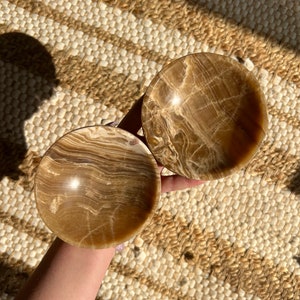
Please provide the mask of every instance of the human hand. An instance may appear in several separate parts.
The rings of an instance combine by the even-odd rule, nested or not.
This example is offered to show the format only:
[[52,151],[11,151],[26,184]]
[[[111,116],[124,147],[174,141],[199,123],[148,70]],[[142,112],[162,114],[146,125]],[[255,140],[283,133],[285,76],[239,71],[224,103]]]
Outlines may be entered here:
[[[74,298],[95,299],[98,290],[107,269],[115,253],[116,248],[102,249],[93,249],[79,248],[70,245],[58,239],[56,239],[27,283],[20,292],[16,299],[59,299]],[[203,181],[188,179],[178,175],[165,176],[161,175],[161,192],[163,193],[192,187],[201,184]],[[142,97],[133,107],[121,122],[118,127],[134,134],[145,142],[143,138],[137,134],[141,126],[141,115]],[[164,167],[159,166],[161,173]],[[116,249],[121,250],[122,244]]]

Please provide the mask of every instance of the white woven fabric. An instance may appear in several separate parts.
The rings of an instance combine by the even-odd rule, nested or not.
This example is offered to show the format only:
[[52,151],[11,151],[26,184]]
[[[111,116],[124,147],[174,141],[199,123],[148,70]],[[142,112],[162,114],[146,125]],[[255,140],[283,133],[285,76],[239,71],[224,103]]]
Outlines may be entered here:
[[[265,94],[269,111],[269,131],[261,149],[246,169],[226,178],[210,182],[193,189],[163,195],[153,223],[136,238],[126,243],[124,251],[117,254],[99,292],[99,299],[296,299],[300,298],[300,218],[299,183],[300,136],[299,21],[299,4],[297,0],[275,1],[242,1],[232,0],[218,1],[111,1],[71,1],[47,0],[43,1],[5,0],[0,2],[0,41],[3,34],[17,31],[38,41],[50,54],[59,82],[48,91],[49,80],[44,75],[0,55],[0,90],[2,94],[0,112],[3,116],[0,138],[14,138],[17,145],[26,143],[26,155],[21,166],[25,173],[17,181],[6,174],[0,182],[0,252],[1,256],[0,277],[1,299],[11,299],[41,259],[53,238],[37,214],[32,189],[34,174],[38,159],[57,138],[74,128],[120,120],[132,105],[144,92],[154,75],[170,60],[190,53],[206,51],[220,53],[242,61],[257,77]],[[43,98],[39,106],[30,113],[29,105],[19,99],[31,99],[31,87],[38,89]],[[11,82],[18,82],[17,88],[12,93]],[[0,44],[1,49],[7,45]]]

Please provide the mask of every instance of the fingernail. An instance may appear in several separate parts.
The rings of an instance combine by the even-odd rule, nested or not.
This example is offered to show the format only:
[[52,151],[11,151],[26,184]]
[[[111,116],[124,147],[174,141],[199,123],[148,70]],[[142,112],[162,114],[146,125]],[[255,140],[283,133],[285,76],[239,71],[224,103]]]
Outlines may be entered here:
[[111,122],[107,124],[106,125],[106,126],[117,127],[119,123],[116,121],[112,121],[114,122]]
[[116,252],[120,252],[125,248],[124,244],[119,244],[121,245],[116,246]]

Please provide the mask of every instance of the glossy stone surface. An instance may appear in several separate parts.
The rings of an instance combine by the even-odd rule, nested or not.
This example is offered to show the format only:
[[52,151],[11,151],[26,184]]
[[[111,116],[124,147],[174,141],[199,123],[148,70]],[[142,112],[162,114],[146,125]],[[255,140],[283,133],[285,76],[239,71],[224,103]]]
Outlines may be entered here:
[[142,120],[144,133],[149,147],[157,160],[171,171],[190,178],[210,180],[226,176],[246,165],[256,152],[265,134],[268,125],[267,114],[264,96],[255,77],[244,66],[232,59],[221,55],[206,53],[199,53],[186,56],[172,62],[168,65],[153,79],[144,96],[142,112]]
[[36,175],[35,192],[37,205],[40,215],[48,227],[61,239],[73,245],[84,247],[99,248],[105,248],[119,244],[128,239],[142,229],[155,211],[160,194],[160,177],[156,162],[149,150],[142,142],[133,135],[119,128],[100,126],[92,126],[79,129],[71,132],[61,138],[47,151],[40,164]]

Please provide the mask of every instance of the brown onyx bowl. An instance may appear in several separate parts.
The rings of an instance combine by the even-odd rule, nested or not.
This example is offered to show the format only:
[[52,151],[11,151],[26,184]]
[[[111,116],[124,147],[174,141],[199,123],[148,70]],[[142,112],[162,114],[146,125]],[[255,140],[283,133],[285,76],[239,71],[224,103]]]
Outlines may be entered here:
[[176,173],[189,178],[209,180],[224,177],[244,167],[255,154],[265,135],[268,125],[267,111],[264,96],[254,75],[242,65],[229,57],[210,53],[199,53],[185,56],[172,62],[162,69],[151,82],[143,98],[142,117],[142,126],[149,148],[159,163]]
[[41,160],[36,176],[35,185],[35,193],[38,211],[46,225],[61,239],[70,244],[82,247],[97,248],[105,248],[117,245],[127,240],[140,231],[148,222],[156,209],[161,190],[160,183],[160,176],[156,162],[148,148],[138,139],[133,135],[122,129],[105,126],[95,126],[77,129],[67,134],[54,143]]

